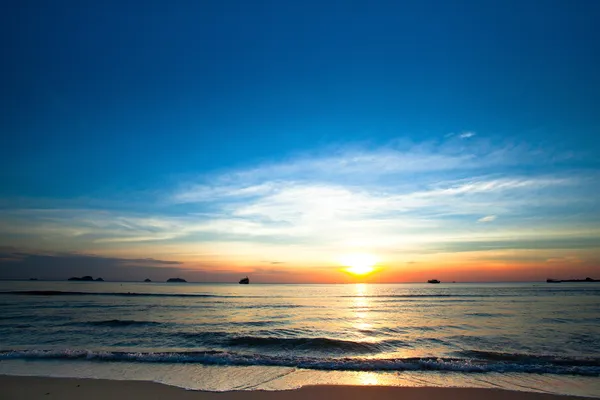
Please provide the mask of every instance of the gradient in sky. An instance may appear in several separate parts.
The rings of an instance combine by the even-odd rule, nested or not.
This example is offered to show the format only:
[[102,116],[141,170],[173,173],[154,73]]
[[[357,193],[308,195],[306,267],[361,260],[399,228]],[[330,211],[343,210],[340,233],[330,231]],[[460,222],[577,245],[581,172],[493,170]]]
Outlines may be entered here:
[[[247,273],[259,282],[423,281],[432,278],[461,281],[518,280],[598,276],[600,271],[600,27],[600,2],[594,1],[155,1],[6,1],[0,17],[0,40],[2,44],[0,146],[0,278],[57,278],[91,273],[112,280],[177,277],[203,281],[232,281]],[[360,279],[343,272],[340,264],[354,253],[377,259],[376,272]]]

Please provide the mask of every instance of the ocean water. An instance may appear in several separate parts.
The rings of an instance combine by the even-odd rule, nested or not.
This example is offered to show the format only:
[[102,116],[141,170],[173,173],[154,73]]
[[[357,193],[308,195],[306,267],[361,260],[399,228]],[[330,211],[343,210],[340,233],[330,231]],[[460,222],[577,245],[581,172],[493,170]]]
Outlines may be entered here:
[[215,390],[283,390],[310,384],[371,384],[409,386],[457,386],[492,387],[600,397],[600,285],[595,283],[453,284],[260,285],[79,282],[0,282],[0,374],[38,375],[152,380],[192,389]]

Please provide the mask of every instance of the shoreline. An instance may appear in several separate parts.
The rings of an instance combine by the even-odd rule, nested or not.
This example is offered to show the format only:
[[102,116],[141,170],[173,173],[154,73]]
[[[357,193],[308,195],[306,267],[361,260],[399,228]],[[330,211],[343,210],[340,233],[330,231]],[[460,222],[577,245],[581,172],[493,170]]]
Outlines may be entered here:
[[0,375],[0,386],[3,400],[40,399],[58,399],[73,400],[82,398],[93,400],[146,399],[199,400],[302,400],[308,398],[315,400],[331,400],[335,399],[354,400],[376,399],[381,400],[395,400],[399,398],[406,400],[474,400],[484,398],[491,400],[580,400],[594,398],[530,392],[513,391],[501,389],[440,387],[354,386],[346,385],[327,385],[305,386],[298,389],[275,391],[258,390],[217,392],[188,390],[178,387],[150,381],[93,379],[89,378],[64,378],[29,376]]

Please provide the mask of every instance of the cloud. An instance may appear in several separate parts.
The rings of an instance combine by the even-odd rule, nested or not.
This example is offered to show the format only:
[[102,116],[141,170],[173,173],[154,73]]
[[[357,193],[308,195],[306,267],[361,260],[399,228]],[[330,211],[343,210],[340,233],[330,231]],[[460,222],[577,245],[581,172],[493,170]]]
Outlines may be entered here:
[[582,263],[585,261],[579,258],[581,257],[573,256],[565,256],[563,257],[559,257],[549,258],[545,260],[545,262],[552,263],[560,263],[564,264],[577,263]]
[[443,136],[446,138],[450,138],[457,137],[461,139],[467,139],[476,136],[476,133],[472,131],[464,131],[460,133],[451,132]]
[[474,132],[470,131],[466,131],[460,134],[459,133],[459,138],[464,139],[470,138],[475,136],[477,134]]
[[484,217],[483,217],[477,220],[479,221],[476,222],[485,223],[492,222],[496,220],[497,218],[497,216],[493,215],[489,215]]
[[[446,241],[442,240],[436,243],[431,243],[429,247],[426,251],[431,252],[467,252],[508,250],[533,250],[540,251],[542,250],[573,249],[584,250],[582,249],[600,250],[600,231],[585,233],[587,232],[567,233],[560,232],[544,235],[534,230],[531,231],[514,233],[512,237],[508,234],[500,236],[483,236],[476,240],[465,238],[462,240]],[[539,256],[544,257],[542,252]]]
[[[251,275],[254,282],[278,282],[285,281],[293,272],[288,269],[274,267],[248,266],[241,268],[217,269],[207,265],[192,264],[188,265],[178,261],[169,261],[153,259],[138,259],[111,257],[105,257],[89,254],[67,253],[60,253],[32,250],[20,251],[15,248],[0,247],[0,278],[5,279],[23,279],[36,278],[42,280],[65,280],[73,276],[84,276],[101,277],[106,281],[141,281],[148,278],[156,282],[164,281],[172,277],[181,277],[191,282],[237,282],[241,276]],[[270,264],[285,264],[277,261]]]
[[[387,191],[393,187],[395,192],[405,192],[427,189],[436,185],[448,187],[454,179],[477,183],[489,174],[496,183],[514,184],[513,180],[518,178],[523,186],[541,180],[535,174],[528,183],[526,174],[520,177],[515,167],[535,165],[540,166],[558,161],[553,151],[541,151],[526,145],[509,143],[498,146],[487,140],[474,140],[467,143],[426,142],[421,144],[393,143],[387,146],[371,148],[344,147],[303,154],[283,160],[268,162],[239,169],[201,176],[195,181],[184,182],[166,198],[166,205],[200,204],[207,206],[219,202],[251,201],[256,198],[276,195],[285,190],[296,191],[299,187],[359,189],[365,191]],[[512,175],[498,176],[498,172],[509,167],[515,170]],[[474,132],[463,132],[464,137],[474,137]],[[557,177],[545,176],[551,180]]]
[[430,245],[448,240],[469,241],[462,236],[462,232],[475,215],[492,210],[505,214],[526,212],[533,199],[542,198],[547,191],[551,192],[567,185],[576,185],[576,179],[542,177],[529,177],[493,178],[487,177],[436,182],[423,188],[419,185],[391,187],[383,186],[367,188],[363,186],[289,181],[279,186],[272,184],[272,190],[249,197],[244,193],[237,196],[228,195],[225,199],[215,197],[211,213],[194,212],[183,215],[169,215],[146,217],[115,212],[92,213],[87,210],[75,210],[26,214],[27,223],[12,222],[12,233],[50,235],[52,243],[63,243],[66,239],[71,246],[113,248],[117,246],[136,246],[152,253],[159,249],[176,248],[172,254],[178,257],[183,252],[194,254],[222,254],[229,257],[253,258],[261,253],[291,261],[296,257],[317,258],[359,247],[369,251],[388,252],[395,248],[404,251],[426,251]]
[[34,252],[29,251],[23,252],[12,251],[0,253],[0,277],[7,279],[27,279],[33,277],[43,279],[66,279],[72,276],[90,275],[96,277],[102,277],[106,280],[141,280],[147,277],[161,277],[171,274],[177,275],[182,273],[181,262],[160,260],[150,258],[140,259],[105,257],[87,254],[69,253],[58,253],[38,251]]
[[[592,196],[582,195],[600,187],[598,179],[588,172],[558,168],[553,151],[538,152],[526,145],[507,144],[499,146],[476,137],[468,141],[431,142],[416,144],[396,143],[380,147],[348,147],[324,150],[237,169],[210,173],[161,190],[164,198],[135,208],[111,206],[105,209],[73,208],[10,208],[6,203],[0,211],[0,242],[21,247],[30,244],[38,248],[124,255],[139,260],[145,257],[208,260],[225,265],[229,262],[265,264],[264,259],[291,265],[296,261],[315,263],[349,251],[361,251],[403,256],[408,260],[421,253],[441,252],[488,251],[497,245],[504,249],[524,245],[510,240],[529,230],[525,222],[535,218],[538,228],[565,234],[565,244],[581,246],[573,237],[588,238],[581,232],[598,222],[599,202]],[[497,215],[502,215],[502,224],[473,224],[474,219],[482,223],[495,221]],[[522,243],[536,247],[535,239]],[[486,241],[473,241],[474,236]]]

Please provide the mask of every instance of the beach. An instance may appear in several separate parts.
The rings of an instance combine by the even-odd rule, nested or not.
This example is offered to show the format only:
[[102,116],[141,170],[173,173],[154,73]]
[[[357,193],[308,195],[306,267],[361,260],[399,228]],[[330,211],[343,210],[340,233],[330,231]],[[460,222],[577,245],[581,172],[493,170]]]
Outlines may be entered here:
[[362,386],[502,389],[572,396],[600,397],[600,346],[597,340],[599,318],[596,311],[600,292],[599,284],[456,284],[448,285],[410,284],[382,285],[276,285],[49,282],[0,282],[1,317],[0,375],[155,382],[185,390],[215,392],[282,391],[317,385]]
[[3,59],[0,133],[0,399],[203,400],[480,400],[600,399],[600,195],[600,23],[600,1],[336,1],[161,0],[153,1],[14,1],[8,1],[1,18]]
[[439,399],[450,400],[472,400],[484,398],[488,400],[555,400],[584,399],[584,397],[551,395],[541,393],[521,392],[493,389],[467,388],[423,388],[368,386],[309,386],[294,390],[276,391],[239,391],[221,392],[193,391],[152,382],[136,381],[121,381],[85,379],[7,376],[0,376],[0,384],[3,400],[21,400],[54,399],[73,400],[77,399],[98,400],[142,399],[147,400],[159,399],[184,400],[297,400],[309,398],[313,400],[365,400],[369,399],[386,400],[396,399],[413,400],[435,400]]

